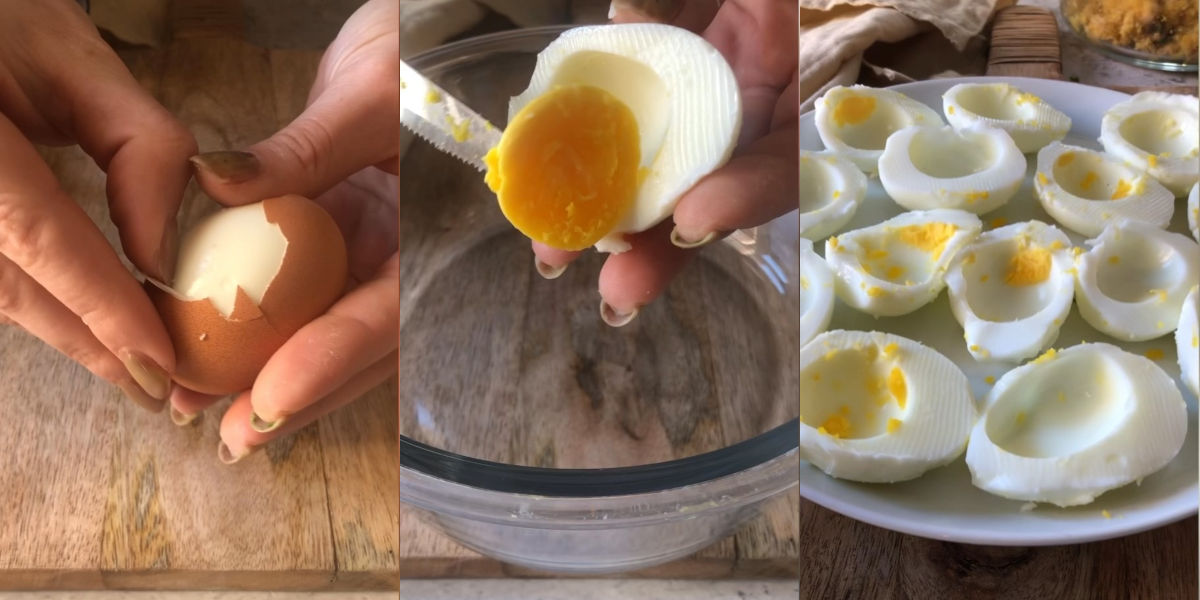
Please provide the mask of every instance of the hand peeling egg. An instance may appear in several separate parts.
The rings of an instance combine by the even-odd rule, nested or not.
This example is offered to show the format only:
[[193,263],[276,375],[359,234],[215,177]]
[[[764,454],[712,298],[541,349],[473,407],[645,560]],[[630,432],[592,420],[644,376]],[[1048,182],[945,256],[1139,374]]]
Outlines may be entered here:
[[831,476],[860,482],[895,482],[913,479],[936,467],[947,464],[962,454],[978,414],[965,375],[953,362],[935,350],[910,339],[887,333],[837,330],[824,333],[800,350],[800,456]]
[[1200,184],[1196,184],[1192,188],[1188,196],[1186,208],[1187,212],[1189,228],[1194,238],[1200,243]]
[[1149,476],[1170,462],[1183,446],[1187,427],[1187,408],[1172,379],[1150,360],[1105,343],[1090,343],[1053,351],[1006,373],[996,382],[985,399],[985,412],[972,431],[965,458],[975,486],[992,494],[1016,500],[1049,503],[1064,507],[1091,503],[1099,494]]
[[878,316],[895,316],[912,312],[936,298],[945,285],[944,273],[956,254],[980,233],[982,225],[977,216],[968,212],[949,209],[907,212],[872,226],[851,231],[826,240],[824,255],[835,276],[835,293],[845,304],[864,312]]
[[1054,142],[1042,149],[1037,155],[1037,170],[1034,184],[1039,201],[1046,212],[1066,228],[1086,236],[1095,237],[1108,225],[1122,219],[1141,221],[1162,229],[1168,225],[1174,212],[1174,197],[1169,191],[1152,178],[1110,155],[1080,147]]
[[1200,99],[1194,96],[1170,94],[1159,92],[1141,92],[1109,109],[1103,116],[1099,140],[1107,152],[1157,179],[1175,196],[1183,196],[1200,178]]
[[1184,235],[1165,231],[1146,224],[1131,221],[1109,226],[1098,238],[1085,242],[1091,249],[1077,257],[1076,300],[1081,316],[1095,329],[1122,341],[1143,341],[1166,335],[1176,329],[1182,304],[1190,288],[1200,280],[1200,246]]
[[1069,237],[1057,228],[1037,220],[1009,225],[983,233],[955,257],[946,275],[946,279],[952,312],[963,328],[969,352],[978,361],[1019,361],[1034,357],[1055,341],[1072,305],[1074,288],[1073,259]]
[[176,352],[175,382],[198,392],[220,396],[249,389],[262,366],[291,335],[329,308],[344,291],[348,270],[345,243],[335,222],[319,205],[301,196],[288,195],[219,211],[196,224],[181,237],[173,287],[150,281],[145,287],[165,325]]
[[851,87],[839,86],[832,88],[816,102],[815,125],[820,138],[827,149],[852,160],[859,169],[868,174],[876,174],[878,161],[883,152],[887,139],[896,131],[915,125],[943,125],[941,117],[929,107],[896,91],[857,85]]
[[1022,153],[1035,152],[1051,142],[1063,139],[1071,127],[1072,122],[1070,118],[1035,95],[1024,91],[1008,83],[966,83],[953,86],[943,96],[943,112],[948,122],[956,129],[965,129],[980,125],[1000,129],[1007,133]]
[[799,180],[801,185],[800,198],[800,236],[812,240],[821,240],[838,231],[854,216],[866,193],[867,185],[866,176],[848,160],[828,153],[801,152]]
[[800,272],[800,346],[802,347],[818,334],[826,330],[831,319],[834,306],[833,275],[825,261],[813,249],[813,241],[801,237],[799,258]]
[[978,214],[986,213],[1003,205],[1016,193],[1025,175],[1026,163],[1024,156],[1005,132],[996,128],[977,126],[957,131],[950,127],[914,126],[895,132],[887,141],[878,163],[880,182],[889,196],[899,205],[910,210],[926,210],[938,208],[958,209]]
[[1178,362],[1181,372],[1181,380],[1194,396],[1200,398],[1200,293],[1197,286],[1193,286],[1184,300],[1175,333],[1175,338]]
[[510,100],[509,123],[498,145],[486,154],[486,183],[497,194],[503,215],[527,237],[557,249],[580,250],[593,245],[603,252],[623,252],[631,247],[623,236],[649,229],[671,215],[679,198],[699,180],[728,161],[740,131],[742,110],[739,87],[729,64],[711,44],[687,30],[666,25],[641,23],[577,27],[565,32],[539,54],[528,88]]

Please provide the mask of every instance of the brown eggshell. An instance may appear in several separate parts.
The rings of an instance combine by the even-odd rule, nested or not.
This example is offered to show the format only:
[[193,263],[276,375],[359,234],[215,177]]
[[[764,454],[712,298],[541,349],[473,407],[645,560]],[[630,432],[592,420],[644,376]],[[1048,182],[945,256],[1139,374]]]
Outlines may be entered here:
[[347,278],[348,264],[345,244],[337,224],[323,208],[306,198],[296,195],[288,195],[264,200],[263,205],[267,220],[278,225],[289,243],[279,271],[263,296],[260,308],[279,332],[289,336],[301,327],[322,313],[342,295]]

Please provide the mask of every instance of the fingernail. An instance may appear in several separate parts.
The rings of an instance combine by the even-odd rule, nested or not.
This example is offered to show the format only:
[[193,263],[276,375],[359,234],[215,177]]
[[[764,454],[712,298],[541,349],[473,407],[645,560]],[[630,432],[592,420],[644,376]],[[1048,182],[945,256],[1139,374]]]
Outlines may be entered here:
[[190,415],[184,414],[173,406],[170,406],[170,417],[173,423],[181,427],[192,424],[202,413],[198,412]]
[[250,417],[250,425],[253,430],[260,433],[268,433],[278,428],[286,421],[286,417],[281,417],[273,422],[266,421],[261,418],[252,410]]
[[169,285],[173,284],[173,279],[177,256],[178,234],[178,228],[175,217],[171,215],[164,229],[160,243],[159,256],[159,273],[163,283]]
[[698,240],[692,241],[686,239],[681,236],[676,228],[673,228],[670,236],[670,240],[672,244],[680,248],[687,249],[695,248],[703,246],[711,242],[719,236],[716,232],[711,232],[704,236]]
[[639,311],[636,309],[629,313],[623,313],[618,311],[601,299],[600,310],[601,316],[605,323],[614,328],[626,325],[636,317]]
[[534,261],[536,269],[540,276],[547,280],[554,280],[564,273],[568,266],[566,264],[556,267],[554,267],[540,260],[539,258],[535,257]]
[[658,21],[669,21],[678,15],[684,4],[683,0],[613,0],[610,5],[610,20],[620,9],[629,9]]
[[163,368],[147,357],[133,350],[125,349],[118,352],[118,357],[136,382],[146,394],[159,400],[165,400],[170,393],[171,383],[168,373]]
[[164,400],[154,398],[148,394],[140,387],[138,383],[131,379],[126,379],[116,383],[118,388],[122,391],[125,397],[141,407],[153,413],[157,413],[161,411],[165,403]]
[[230,465],[236,463],[253,453],[254,449],[252,448],[245,450],[241,455],[234,455],[224,441],[219,442],[217,453],[219,459],[223,464]]
[[242,151],[216,151],[198,154],[189,159],[195,168],[211,174],[226,183],[239,183],[250,179],[259,174],[261,166],[255,155]]

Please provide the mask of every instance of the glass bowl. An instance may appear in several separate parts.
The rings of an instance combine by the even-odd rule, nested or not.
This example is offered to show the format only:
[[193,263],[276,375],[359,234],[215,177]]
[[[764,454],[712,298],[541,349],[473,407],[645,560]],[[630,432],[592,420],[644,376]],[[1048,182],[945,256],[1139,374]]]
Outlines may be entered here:
[[[611,329],[600,320],[597,275],[604,257],[589,250],[556,281],[537,276],[528,240],[506,222],[480,173],[418,140],[410,140],[401,162],[401,307],[400,342],[401,500],[417,509],[423,519],[467,547],[510,564],[561,572],[601,573],[641,568],[688,555],[726,536],[762,511],[797,510],[784,493],[798,485],[798,359],[799,355],[798,222],[796,212],[759,228],[740,231],[698,252],[665,293],[626,327]],[[449,44],[411,58],[408,62],[498,125],[505,123],[508,99],[526,86],[537,53],[566,28],[552,27],[498,33]]]
[[1060,0],[1060,11],[1063,18],[1075,35],[1108,56],[1141,67],[1174,72],[1196,72],[1200,49],[1197,45],[1197,12],[1195,0],[1170,0],[1151,2],[1140,0]]

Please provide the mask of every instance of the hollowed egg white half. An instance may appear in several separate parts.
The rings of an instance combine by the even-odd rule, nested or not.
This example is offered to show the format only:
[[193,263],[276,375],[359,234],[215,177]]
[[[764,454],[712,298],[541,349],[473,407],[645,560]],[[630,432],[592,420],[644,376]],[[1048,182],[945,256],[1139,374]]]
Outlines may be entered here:
[[970,353],[977,361],[1019,361],[1034,357],[1054,342],[1071,308],[1074,290],[1073,259],[1069,238],[1058,229],[1037,220],[1009,225],[983,233],[957,255],[945,275],[952,312],[964,329],[964,337]]
[[856,85],[851,87],[839,86],[832,88],[816,102],[815,124],[819,135],[826,148],[848,158],[867,174],[874,174],[877,170],[877,163],[889,136],[901,129],[915,125],[943,125],[942,119],[933,109],[896,91]]
[[1147,224],[1129,221],[1110,226],[1098,238],[1085,242],[1091,249],[1077,257],[1076,298],[1081,316],[1095,329],[1122,341],[1143,341],[1163,336],[1175,330],[1184,298],[1200,277],[1200,246],[1185,235],[1163,231]]
[[1066,228],[1086,236],[1095,237],[1109,224],[1121,219],[1135,220],[1151,224],[1161,229],[1168,225],[1174,211],[1174,195],[1151,177],[1112,156],[1084,148],[1053,142],[1038,153],[1035,189],[1040,202],[1045,211]]
[[834,273],[836,294],[847,305],[876,316],[895,316],[912,312],[936,298],[945,285],[945,272],[953,257],[979,234],[982,224],[977,216],[969,212],[950,209],[906,212],[875,225],[847,232],[826,240],[824,256]]
[[966,457],[974,485],[992,494],[1016,500],[1051,503],[1063,507],[1088,504],[1104,492],[1144,478],[1165,466],[1181,449],[1187,429],[1186,405],[1172,379],[1150,360],[1105,343],[1087,343],[1048,353],[1003,375],[986,396],[984,412],[970,436]]
[[1194,238],[1200,243],[1200,184],[1196,184],[1192,188],[1188,196],[1187,203],[1187,212],[1189,228]]
[[1184,300],[1175,335],[1177,358],[1181,371],[1181,380],[1194,396],[1200,397],[1200,330],[1198,313],[1200,313],[1200,294],[1197,286],[1193,286]]
[[965,376],[956,364],[933,349],[909,339],[888,333],[835,330],[820,335],[801,350],[800,456],[832,477],[864,482],[894,482],[912,479],[961,455],[978,414]]
[[1026,92],[1008,83],[966,83],[953,86],[943,96],[943,112],[948,122],[957,130],[979,125],[1001,129],[1008,133],[1022,153],[1035,152],[1051,142],[1063,139],[1071,127],[1072,121],[1068,116],[1056,109],[1034,94]]
[[1109,109],[1102,119],[1100,141],[1107,152],[1154,177],[1176,196],[1183,196],[1200,178],[1200,99],[1194,96],[1151,92],[1141,92]]
[[978,124],[965,129],[957,130],[948,126],[914,126],[897,131],[887,141],[879,163],[880,182],[890,197],[899,205],[910,210],[925,210],[937,208],[952,208],[982,214],[1002,206],[1015,194],[1025,176],[1026,159],[1006,132]]
[[800,242],[800,346],[802,347],[818,334],[827,328],[831,319],[834,306],[834,286],[833,275],[825,261],[813,249],[813,241],[801,237]]
[[850,160],[828,153],[806,152],[800,153],[800,236],[813,240],[822,240],[840,230],[855,214],[865,195],[867,187],[867,178]]

